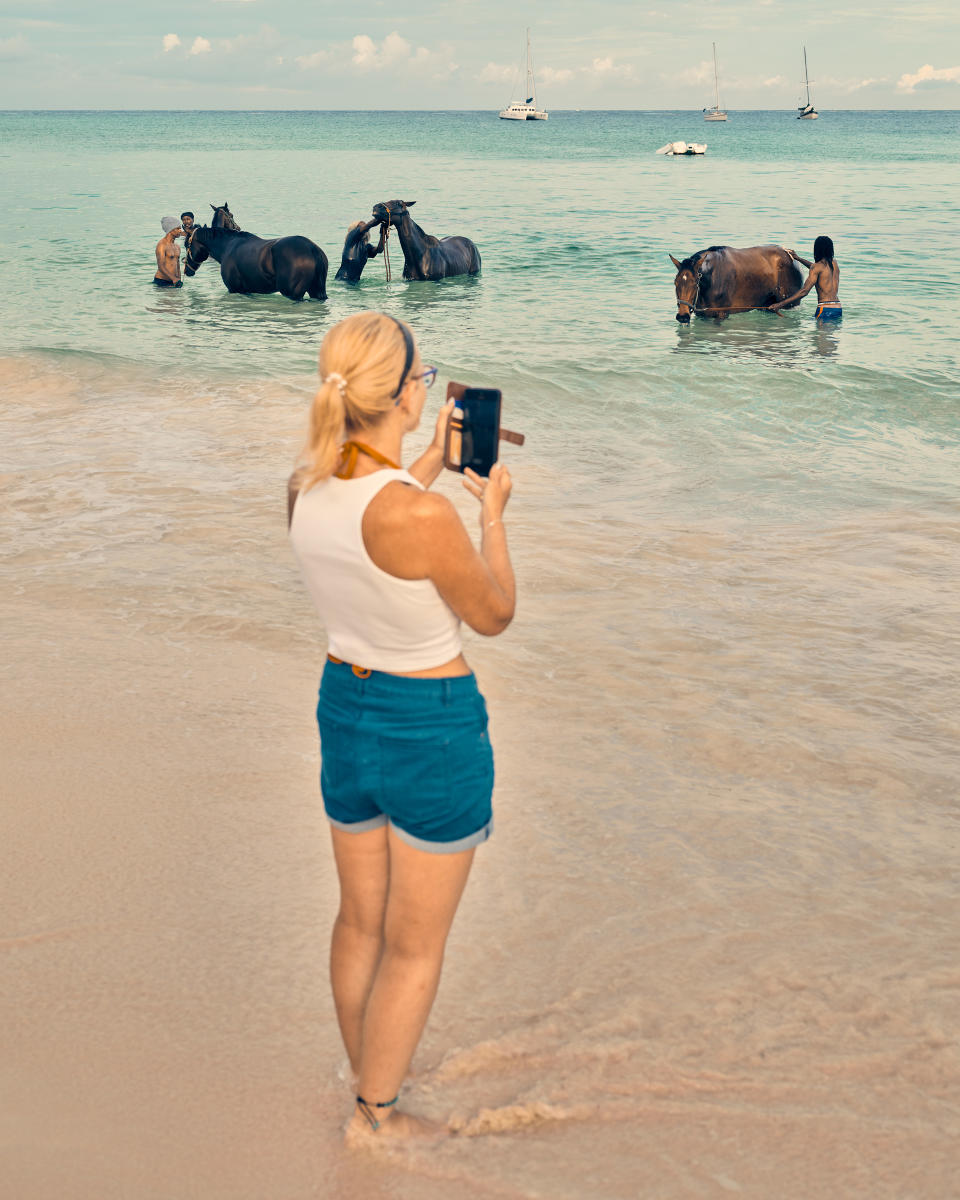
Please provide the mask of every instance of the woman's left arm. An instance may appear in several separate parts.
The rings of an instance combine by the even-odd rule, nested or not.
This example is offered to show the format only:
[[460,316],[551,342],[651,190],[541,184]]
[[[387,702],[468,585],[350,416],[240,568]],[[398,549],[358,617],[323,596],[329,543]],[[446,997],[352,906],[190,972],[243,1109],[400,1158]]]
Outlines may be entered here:
[[443,458],[447,424],[455,402],[449,399],[441,409],[437,420],[433,442],[423,454],[407,469],[425,488],[429,488],[439,475],[443,467]]

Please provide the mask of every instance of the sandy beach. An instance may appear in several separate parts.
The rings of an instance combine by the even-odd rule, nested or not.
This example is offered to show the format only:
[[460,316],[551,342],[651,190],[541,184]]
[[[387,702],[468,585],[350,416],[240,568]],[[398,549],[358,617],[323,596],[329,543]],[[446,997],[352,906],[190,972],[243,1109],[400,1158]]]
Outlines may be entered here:
[[[550,791],[514,736],[502,736],[498,832],[479,860],[452,937],[443,987],[408,1090],[410,1107],[454,1120],[462,1134],[434,1152],[382,1163],[342,1152],[338,1133],[350,1105],[324,967],[336,886],[314,779],[313,664],[301,657],[198,638],[128,635],[110,620],[5,603],[3,617],[26,630],[3,663],[3,970],[4,1078],[2,1195],[13,1200],[220,1200],[374,1197],[812,1197],[944,1197],[954,1194],[960,1087],[956,1024],[960,988],[951,849],[926,822],[904,818],[913,837],[896,874],[879,851],[883,821],[877,813],[872,846],[851,836],[845,878],[833,866],[810,872],[804,893],[771,889],[752,843],[772,847],[782,813],[752,812],[712,796],[684,835],[645,819],[652,846],[627,890],[600,871],[588,881],[556,840],[535,834]],[[594,982],[578,965],[599,937],[623,951],[609,979]],[[845,833],[811,824],[808,843],[779,846],[785,862]],[[727,878],[717,864],[738,852],[741,868]],[[511,701],[502,696],[498,729],[510,729]]]

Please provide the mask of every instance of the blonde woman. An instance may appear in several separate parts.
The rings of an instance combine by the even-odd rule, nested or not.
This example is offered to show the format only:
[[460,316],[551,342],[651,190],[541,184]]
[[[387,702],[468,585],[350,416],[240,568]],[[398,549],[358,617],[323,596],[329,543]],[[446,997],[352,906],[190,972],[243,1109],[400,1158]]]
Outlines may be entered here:
[[321,785],[340,883],[340,903],[331,942],[331,984],[341,1033],[356,1080],[356,1107],[347,1128],[348,1141],[442,1135],[443,1128],[397,1109],[398,1094],[437,993],[444,947],[477,847],[492,831],[493,762],[484,701],[461,650],[460,621],[486,636],[503,632],[514,615],[515,587],[502,516],[512,487],[509,472],[498,463],[487,480],[469,472],[462,483],[480,501],[480,550],[476,548],[451,502],[427,490],[442,470],[443,436],[452,404],[442,407],[431,446],[406,470],[401,467],[403,437],[417,427],[436,368],[424,366],[410,328],[390,316],[368,311],[343,320],[328,332],[319,351],[320,387],[312,404],[307,445],[289,489],[290,534],[295,552],[327,633],[328,647],[317,711],[321,743]]

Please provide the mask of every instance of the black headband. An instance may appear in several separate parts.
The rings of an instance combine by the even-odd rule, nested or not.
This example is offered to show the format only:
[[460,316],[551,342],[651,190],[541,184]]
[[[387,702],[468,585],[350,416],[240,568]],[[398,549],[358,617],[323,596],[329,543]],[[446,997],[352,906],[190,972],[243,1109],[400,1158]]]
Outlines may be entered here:
[[396,318],[391,316],[400,330],[403,336],[405,348],[405,358],[403,370],[397,387],[391,396],[392,399],[398,397],[403,387],[414,359],[414,343],[412,335],[407,326]]

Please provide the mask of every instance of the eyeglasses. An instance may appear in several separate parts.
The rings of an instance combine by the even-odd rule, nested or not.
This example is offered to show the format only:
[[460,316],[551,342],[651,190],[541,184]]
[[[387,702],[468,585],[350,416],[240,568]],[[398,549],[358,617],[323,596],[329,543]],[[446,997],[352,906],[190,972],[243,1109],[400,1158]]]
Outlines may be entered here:
[[438,367],[432,366],[427,368],[419,375],[414,377],[422,380],[425,388],[429,389],[435,381],[438,373]]

